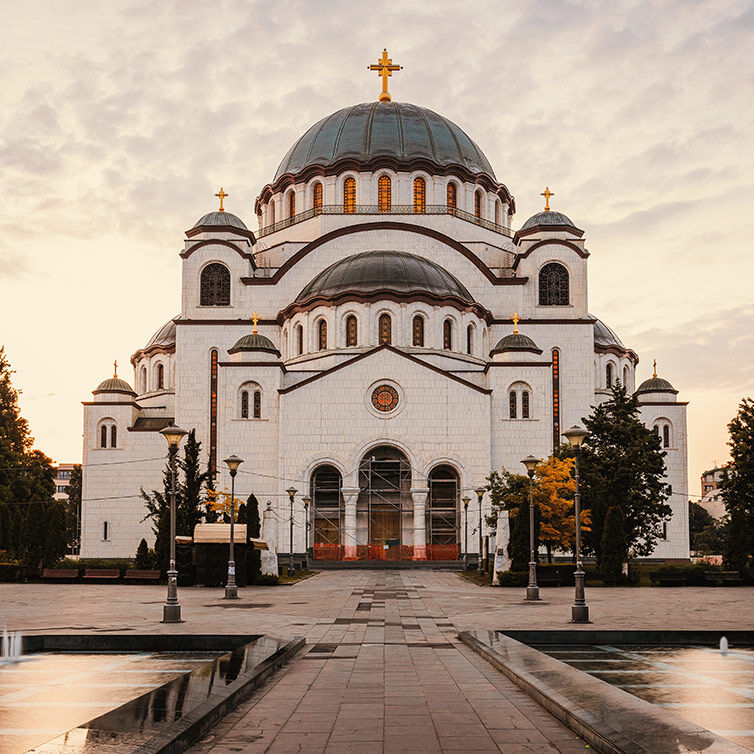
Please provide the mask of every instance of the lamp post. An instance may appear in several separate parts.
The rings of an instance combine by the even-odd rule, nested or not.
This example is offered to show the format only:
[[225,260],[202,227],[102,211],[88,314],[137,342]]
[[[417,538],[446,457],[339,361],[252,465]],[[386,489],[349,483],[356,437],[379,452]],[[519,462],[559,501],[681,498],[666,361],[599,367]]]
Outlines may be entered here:
[[575,495],[575,528],[576,540],[575,544],[576,570],[574,574],[575,584],[575,599],[572,609],[571,623],[590,623],[588,605],[586,604],[584,588],[585,574],[583,570],[581,556],[581,506],[579,480],[579,461],[581,445],[588,433],[582,427],[574,426],[563,433],[575,454],[575,480],[576,484]]
[[305,567],[307,571],[309,567],[309,534],[310,528],[309,511],[309,507],[312,501],[310,497],[307,496],[302,498],[305,511]]
[[536,579],[536,559],[535,536],[535,522],[533,498],[533,478],[535,469],[540,460],[531,455],[521,461],[525,466],[530,480],[529,491],[529,519],[530,541],[529,583],[526,589],[525,601],[535,601],[540,599],[539,590]]
[[293,536],[294,522],[293,511],[294,497],[298,490],[292,487],[285,490],[289,496],[290,504],[290,527],[289,550],[288,572],[288,576],[295,576],[295,570],[293,566]]
[[462,498],[464,509],[464,546],[463,563],[464,571],[468,570],[468,508],[470,499],[469,496]]
[[487,488],[479,486],[473,491],[477,494],[479,507],[479,523],[478,544],[479,548],[477,572],[480,577],[482,576],[484,572],[482,558],[483,543],[482,528],[482,500]]
[[182,622],[180,605],[178,601],[177,588],[177,575],[175,557],[176,511],[176,456],[181,439],[188,433],[184,430],[175,426],[168,426],[161,430],[168,443],[171,478],[170,503],[170,552],[169,569],[167,573],[168,580],[167,597],[166,602],[163,607],[163,623],[177,623]]
[[238,467],[243,463],[242,459],[234,455],[224,459],[224,463],[228,466],[231,478],[231,493],[230,536],[229,558],[227,576],[224,599],[238,599],[237,587],[235,577],[234,544],[235,497],[234,496],[234,485]]

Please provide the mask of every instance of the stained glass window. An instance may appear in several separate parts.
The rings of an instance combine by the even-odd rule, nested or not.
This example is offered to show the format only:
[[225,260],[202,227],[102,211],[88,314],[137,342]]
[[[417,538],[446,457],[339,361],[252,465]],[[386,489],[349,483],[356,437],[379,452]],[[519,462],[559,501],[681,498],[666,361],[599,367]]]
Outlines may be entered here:
[[211,365],[210,376],[210,436],[209,459],[209,470],[213,478],[216,474],[217,470],[217,401],[218,379],[218,350],[212,349],[210,356]]
[[227,267],[219,263],[213,263],[208,265],[202,270],[200,280],[200,306],[230,306],[230,273]]
[[511,390],[509,393],[509,419],[517,419],[517,396],[515,391]]
[[613,366],[610,362],[606,366],[606,388],[611,388],[613,384]]
[[303,328],[300,324],[296,326],[297,351],[297,355],[303,355]]
[[391,344],[392,326],[391,316],[387,314],[382,314],[379,318],[379,344]]
[[529,404],[529,391],[522,391],[522,418],[527,419],[529,418],[529,411],[530,413]]
[[424,179],[420,177],[414,178],[413,189],[413,199],[414,203],[413,208],[415,213],[424,213],[426,209],[426,184]]
[[391,182],[390,177],[386,175],[382,175],[379,179],[378,184],[378,212],[391,212]]
[[323,202],[323,188],[321,183],[317,182],[314,186],[313,195],[313,207],[316,212],[321,211],[322,206]]
[[561,438],[560,425],[560,389],[559,362],[560,354],[558,349],[552,349],[552,383],[553,405],[553,448],[555,451],[559,447]]
[[379,411],[384,412],[388,412],[392,410],[398,405],[399,397],[395,388],[389,385],[382,385],[374,389],[372,396],[372,405]]
[[539,273],[539,305],[550,306],[565,306],[569,304],[569,275],[567,270],[563,265],[553,262],[543,266]]
[[346,346],[351,347],[357,346],[358,342],[358,324],[356,316],[352,315],[347,317],[346,324]]
[[474,213],[477,218],[482,218],[482,191],[476,191],[474,197]]
[[670,447],[670,430],[668,425],[663,426],[663,444],[665,448]]
[[424,318],[417,314],[413,319],[413,336],[412,341],[414,346],[420,347],[424,347]]
[[253,398],[253,418],[257,419],[261,418],[261,391],[255,390]]
[[449,182],[447,186],[446,204],[449,210],[457,208],[457,185],[453,182]]
[[164,366],[160,363],[157,367],[157,389],[164,389]]
[[107,425],[102,425],[100,432],[100,448],[107,448]]
[[241,419],[249,419],[249,408],[248,391],[245,390],[241,392]]
[[471,323],[467,327],[467,354],[471,355],[473,352],[473,337],[474,327]]
[[110,437],[111,435],[110,446],[112,448],[117,448],[117,425],[112,425],[110,429]]
[[293,218],[295,215],[296,206],[295,197],[295,191],[291,190],[288,194],[288,218]]
[[356,180],[352,177],[347,177],[344,182],[344,212],[349,214],[351,213],[355,213],[356,209]]
[[453,328],[451,320],[446,319],[443,324],[443,348],[446,350],[452,350],[453,345],[452,340]]
[[324,319],[319,321],[318,328],[318,340],[319,350],[327,350],[327,323]]

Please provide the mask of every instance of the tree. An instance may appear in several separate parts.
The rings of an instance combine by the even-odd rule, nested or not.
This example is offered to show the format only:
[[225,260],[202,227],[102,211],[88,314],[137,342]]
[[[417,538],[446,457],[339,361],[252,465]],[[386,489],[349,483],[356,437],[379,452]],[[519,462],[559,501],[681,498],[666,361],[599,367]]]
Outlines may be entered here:
[[181,505],[177,514],[177,533],[192,537],[195,525],[204,520],[207,512],[202,493],[211,475],[208,470],[201,472],[200,467],[201,442],[196,440],[196,431],[192,429],[187,436],[184,447],[183,457],[177,460],[178,471],[183,474],[183,481],[179,483]]
[[723,467],[720,488],[730,520],[725,549],[726,562],[739,570],[745,567],[754,551],[754,399],[745,397],[739,405],[738,413],[728,425],[731,461]]
[[689,501],[689,523],[690,549],[694,551],[698,550],[697,536],[704,530],[714,523],[714,519],[704,507],[696,503]]
[[584,550],[593,553],[601,565],[601,546],[607,511],[616,505],[623,513],[626,548],[643,557],[651,554],[661,533],[661,524],[670,517],[672,510],[666,502],[672,491],[670,485],[664,482],[665,464],[659,437],[639,419],[638,396],[628,394],[624,386],[618,383],[611,388],[611,398],[594,408],[590,416],[583,420],[588,433],[580,453],[581,488],[583,508],[589,510],[591,518],[591,530],[584,533]]
[[609,508],[606,515],[600,547],[602,572],[605,580],[617,583],[622,573],[623,564],[627,559],[627,551],[625,537],[624,517],[622,510],[619,506],[615,505]]
[[18,469],[22,467],[26,455],[31,449],[33,442],[26,419],[21,416],[18,400],[20,393],[13,385],[12,380],[13,371],[5,353],[4,347],[0,347],[0,500],[11,506],[23,497],[18,496]]
[[68,549],[67,524],[67,512],[65,503],[61,501],[54,501],[46,507],[45,514],[44,531],[40,533],[43,539],[42,562],[45,567],[52,567],[65,555]]
[[259,506],[258,501],[253,493],[248,496],[247,503],[241,506],[244,508],[244,517],[247,527],[247,580],[250,584],[261,572],[261,553],[252,547],[248,540],[259,538],[261,531],[261,524],[259,514]]
[[[487,478],[492,511],[492,515],[488,519],[488,523],[496,522],[498,510],[503,509],[509,511],[510,521],[510,540],[508,546],[508,554],[512,562],[511,571],[523,571],[527,570],[530,557],[530,545],[528,503],[529,487],[530,481],[528,476],[513,474],[502,468],[501,472],[493,471]],[[538,522],[535,518],[535,537],[538,542]]]
[[68,545],[73,552],[78,552],[80,545],[80,531],[81,511],[82,489],[82,470],[81,465],[77,464],[72,469],[68,486],[66,490],[68,497],[66,504],[67,534],[67,539]]
[[207,504],[209,509],[226,523],[230,523],[231,503],[234,502],[234,521],[239,523],[239,512],[243,503],[242,499],[232,497],[230,492],[226,489],[222,490],[215,490],[209,489],[207,492]]

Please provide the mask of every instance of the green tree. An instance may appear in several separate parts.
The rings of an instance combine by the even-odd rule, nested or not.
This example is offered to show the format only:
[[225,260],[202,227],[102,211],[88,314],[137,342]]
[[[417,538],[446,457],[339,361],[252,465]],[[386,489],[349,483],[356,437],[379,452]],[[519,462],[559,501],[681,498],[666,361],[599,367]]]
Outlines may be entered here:
[[67,512],[65,503],[61,501],[54,501],[50,504],[45,506],[45,516],[43,538],[42,562],[45,567],[53,567],[66,553],[68,549]]
[[189,433],[183,447],[183,456],[176,461],[182,479],[179,483],[180,499],[180,506],[177,513],[177,531],[178,535],[193,536],[195,525],[205,520],[207,510],[203,495],[204,490],[210,477],[209,470],[201,472],[200,467],[201,441],[196,440],[196,431],[192,429]]
[[695,550],[698,555],[719,555],[723,554],[729,525],[729,520],[727,516],[722,520],[718,520],[712,519],[711,523],[695,535]]
[[[510,540],[508,546],[508,554],[512,562],[511,571],[525,571],[528,567],[530,554],[529,519],[528,507],[529,489],[529,476],[513,474],[502,468],[501,472],[494,471],[487,477],[492,513],[487,522],[492,524],[496,519],[498,509],[508,510],[510,518]],[[535,516],[535,540],[539,542],[539,522]]]
[[75,554],[79,551],[80,545],[81,508],[82,494],[82,468],[80,464],[76,464],[72,469],[68,486],[66,490],[68,497],[66,504],[67,536],[68,545]]
[[0,346],[0,500],[9,505],[15,504],[18,500],[27,498],[18,494],[18,486],[19,470],[23,468],[26,455],[30,452],[33,442],[26,419],[21,416],[18,400],[20,393],[13,385],[12,378],[13,373],[3,347]]
[[153,553],[149,548],[145,538],[143,538],[138,545],[135,557],[135,568],[141,570],[147,570],[151,568],[153,564]]
[[247,527],[247,580],[251,583],[261,572],[261,553],[248,544],[248,540],[259,538],[261,531],[261,526],[258,501],[253,493],[248,496],[247,503],[242,506],[245,508],[245,516]]
[[704,507],[696,503],[689,501],[689,523],[690,549],[696,551],[698,548],[697,538],[699,534],[714,523],[714,519]]
[[583,420],[588,433],[581,450],[580,462],[582,506],[590,511],[592,530],[584,532],[584,550],[594,554],[601,565],[601,546],[607,512],[612,507],[617,507],[623,512],[626,551],[633,550],[639,557],[651,554],[661,533],[661,524],[669,518],[672,511],[666,502],[672,491],[670,485],[664,481],[665,471],[664,453],[661,448],[659,437],[639,419],[638,397],[630,395],[619,382],[611,390],[611,398],[595,407],[589,417]]
[[724,541],[723,562],[725,568],[743,573],[748,566],[751,549],[751,541],[750,520],[743,508],[734,507],[731,511]]
[[[170,496],[172,475],[168,462],[163,472],[163,490],[153,490],[149,494],[142,488],[140,493],[145,505],[147,512],[142,520],[150,519],[155,540],[155,567],[160,569],[163,573],[167,571],[169,566],[170,524]],[[176,496],[176,511],[178,510],[180,487]],[[176,534],[180,533],[176,527]]]
[[609,508],[606,514],[600,547],[601,555],[601,565],[603,576],[606,580],[617,582],[621,576],[623,564],[627,559],[627,553],[623,511],[617,505]]

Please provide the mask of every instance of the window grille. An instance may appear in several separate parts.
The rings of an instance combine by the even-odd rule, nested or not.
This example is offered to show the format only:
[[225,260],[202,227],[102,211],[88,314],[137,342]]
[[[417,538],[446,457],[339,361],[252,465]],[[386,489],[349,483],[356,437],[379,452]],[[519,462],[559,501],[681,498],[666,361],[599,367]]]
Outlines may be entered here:
[[296,203],[295,191],[291,190],[288,194],[288,217],[291,218],[295,217]]
[[449,182],[447,186],[446,197],[446,204],[449,209],[455,209],[457,206],[457,187],[455,183]]
[[107,426],[102,424],[100,431],[100,448],[107,448]]
[[378,211],[389,213],[391,210],[391,181],[390,177],[386,175],[382,175],[379,179],[378,184]]
[[452,350],[453,343],[452,342],[452,323],[450,319],[446,319],[443,324],[443,348],[446,350]]
[[548,263],[541,268],[539,275],[539,305],[550,306],[565,306],[569,304],[569,275],[567,269],[562,265],[558,263]]
[[426,184],[424,178],[418,177],[414,179],[413,189],[414,213],[424,213],[426,208]]
[[213,263],[208,265],[202,270],[200,286],[200,306],[230,306],[230,273],[227,267],[218,263]]
[[517,419],[517,396],[515,391],[511,390],[509,393],[509,419]]
[[245,419],[249,419],[249,408],[248,391],[243,390],[241,394],[241,418]]
[[261,391],[255,390],[253,398],[253,415],[255,419],[261,419]]
[[110,448],[117,448],[117,429],[116,425],[112,425],[110,433]]
[[417,314],[413,319],[413,339],[412,337],[413,346],[420,347],[424,347],[424,318]]
[[526,419],[530,418],[530,397],[528,391],[522,391],[522,418]]
[[482,191],[476,191],[474,197],[474,213],[477,218],[482,219]]
[[326,320],[320,320],[318,327],[318,342],[319,350],[327,350],[327,324]]
[[355,213],[356,209],[356,180],[352,177],[347,177],[344,182],[344,210],[346,214]]
[[357,346],[358,340],[358,325],[357,318],[353,315],[347,316],[346,325],[346,347],[353,347]]
[[391,344],[392,326],[391,316],[387,314],[382,314],[379,318],[379,344]]
[[313,207],[316,212],[321,210],[323,202],[323,188],[322,184],[318,182],[314,185],[313,196]]

